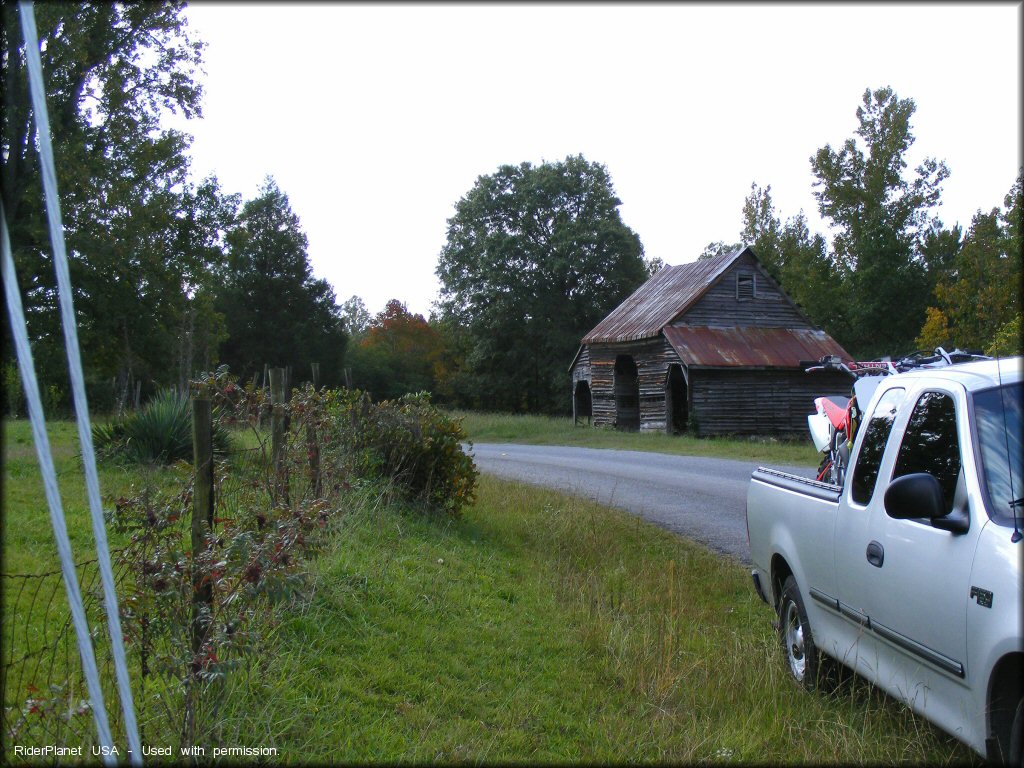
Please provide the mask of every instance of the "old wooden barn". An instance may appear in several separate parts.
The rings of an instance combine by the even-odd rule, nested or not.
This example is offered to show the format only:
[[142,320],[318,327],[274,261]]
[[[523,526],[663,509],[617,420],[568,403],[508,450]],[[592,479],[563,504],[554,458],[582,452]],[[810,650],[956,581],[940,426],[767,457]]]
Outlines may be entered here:
[[840,374],[804,373],[799,366],[800,361],[819,359],[827,353],[850,357],[826,332],[816,328],[770,276],[748,246],[715,258],[661,269],[585,336],[570,369],[573,389],[573,412],[576,419],[626,430],[662,430],[673,433],[688,429],[697,435],[806,433],[806,415],[813,412],[813,399],[819,395],[849,391],[851,382]]

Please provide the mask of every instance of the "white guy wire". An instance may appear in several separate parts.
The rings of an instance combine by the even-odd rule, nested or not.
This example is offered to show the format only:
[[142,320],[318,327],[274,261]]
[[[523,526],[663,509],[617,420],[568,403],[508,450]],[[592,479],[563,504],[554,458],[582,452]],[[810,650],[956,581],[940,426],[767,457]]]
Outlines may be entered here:
[[[79,587],[45,424],[31,350],[28,339],[20,294],[17,285],[5,213],[0,200],[0,222],[2,253],[2,273],[6,300],[39,463],[43,480],[70,608],[91,701],[91,705],[101,746],[113,746],[94,654]],[[104,762],[111,765],[116,764],[112,756],[104,756]]]
[[116,593],[100,496],[97,470],[77,335],[77,330],[57,186],[53,153],[33,5],[30,1],[19,3],[19,14],[26,46],[30,91],[36,123],[44,191],[57,280],[59,297],[80,445],[86,480],[93,532],[98,558],[118,687],[129,745],[130,762],[134,765],[142,765],[142,756],[125,653]]

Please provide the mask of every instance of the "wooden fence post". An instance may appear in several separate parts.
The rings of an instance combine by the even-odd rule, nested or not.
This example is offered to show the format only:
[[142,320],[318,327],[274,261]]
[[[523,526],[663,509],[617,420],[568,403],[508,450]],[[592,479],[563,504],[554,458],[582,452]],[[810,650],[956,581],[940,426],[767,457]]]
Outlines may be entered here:
[[264,394],[264,399],[258,417],[258,426],[262,429],[265,424],[265,417],[267,413],[266,396],[269,392],[269,366],[265,362],[263,369],[263,374],[260,387]]
[[192,591],[191,614],[191,643],[192,663],[185,714],[184,732],[186,743],[191,744],[194,737],[196,692],[195,680],[199,667],[197,663],[201,652],[207,622],[212,614],[213,589],[211,583],[203,578],[197,565],[206,547],[206,534],[212,530],[214,515],[214,479],[211,400],[194,398],[192,402],[193,458],[194,479],[193,504],[191,527]]
[[312,372],[312,381],[314,389],[319,389],[320,369],[318,361],[311,364]]
[[[294,383],[293,378],[293,367],[289,365],[285,369],[285,378],[284,403],[290,403],[293,396]],[[289,431],[291,422],[290,413],[286,411],[285,418],[285,432]]]
[[270,381],[272,408],[272,465],[274,476],[274,486],[273,501],[276,505],[280,493],[287,501],[287,478],[285,474],[284,459],[286,434],[287,430],[285,408],[285,385],[286,371],[283,367],[270,368]]

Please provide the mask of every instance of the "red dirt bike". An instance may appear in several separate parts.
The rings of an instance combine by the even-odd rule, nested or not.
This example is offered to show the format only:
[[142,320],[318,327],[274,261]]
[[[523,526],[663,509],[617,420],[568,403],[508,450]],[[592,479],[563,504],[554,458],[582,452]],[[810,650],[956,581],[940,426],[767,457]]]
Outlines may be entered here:
[[808,372],[827,370],[842,371],[853,378],[853,390],[850,396],[836,395],[819,397],[814,400],[815,412],[807,416],[808,426],[816,449],[824,454],[816,475],[816,480],[842,486],[849,461],[850,449],[861,419],[861,410],[857,403],[866,404],[870,399],[882,376],[894,374],[899,370],[889,361],[844,362],[836,356],[827,356],[804,368]]
[[862,415],[861,408],[867,405],[882,376],[896,374],[916,368],[935,368],[973,360],[991,359],[977,352],[958,349],[949,352],[938,346],[933,352],[917,351],[894,362],[890,360],[870,361],[843,361],[837,356],[825,356],[815,363],[801,364],[807,372],[826,370],[843,371],[854,379],[851,396],[836,395],[820,397],[814,400],[815,412],[807,417],[809,429],[816,449],[824,454],[816,475],[816,480],[842,486],[848,465],[850,453]]

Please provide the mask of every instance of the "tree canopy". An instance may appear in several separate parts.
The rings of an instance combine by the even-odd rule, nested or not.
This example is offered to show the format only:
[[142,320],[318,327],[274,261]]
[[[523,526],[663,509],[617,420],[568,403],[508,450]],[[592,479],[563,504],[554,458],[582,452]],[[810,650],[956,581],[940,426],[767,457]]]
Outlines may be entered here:
[[[940,232],[935,236],[936,245],[934,289],[924,324],[918,337],[918,345],[928,347],[954,345],[1006,354],[1020,352],[1020,291],[1024,245],[1021,240],[1022,192],[1023,169],[1004,199],[1004,208],[977,212],[964,239],[959,239],[959,230]],[[1005,336],[1008,343],[998,341]]]
[[[958,347],[995,351],[1019,351],[1021,258],[1022,246],[1020,235],[1022,172],[1004,199],[1004,210],[977,211],[966,236],[959,225],[947,228],[929,212],[939,203],[941,184],[950,174],[944,163],[928,158],[921,163],[910,178],[906,178],[906,153],[914,141],[909,122],[916,105],[884,88],[864,93],[856,134],[838,150],[826,145],[811,158],[819,210],[836,230],[830,251],[822,235],[810,233],[803,210],[783,223],[775,210],[770,185],[764,189],[753,183],[742,209],[741,240],[752,246],[765,266],[811,318],[857,356],[904,355],[917,348]],[[728,247],[723,243],[711,243],[706,256]]]
[[844,304],[846,323],[844,343],[854,354],[871,356],[910,348],[924,320],[930,285],[921,246],[932,220],[928,214],[939,202],[942,182],[950,175],[945,163],[926,157],[908,180],[906,155],[915,140],[910,121],[917,106],[912,99],[900,99],[891,88],[866,89],[856,113],[859,124],[854,138],[847,139],[838,151],[827,145],[810,158],[820,215],[834,227],[833,262],[845,285],[845,294],[851,299]]
[[437,330],[420,314],[411,313],[405,304],[395,298],[387,302],[385,308],[372,319],[359,343],[351,348],[348,359],[353,371],[353,386],[367,391],[377,400],[397,398],[404,394],[424,391],[435,392],[444,354],[444,342]]
[[[163,379],[166,384],[182,372],[168,360],[187,366],[215,351],[222,329],[206,295],[210,278],[223,254],[219,247],[234,201],[224,199],[214,178],[195,185],[188,179],[187,136],[162,127],[161,118],[169,112],[199,116],[202,89],[196,80],[202,46],[187,30],[182,1],[154,4],[36,3],[35,8],[65,230],[86,374],[94,393],[101,382],[109,397],[111,377],[117,377],[125,390],[133,380]],[[18,276],[41,377],[55,386],[63,379],[64,365],[53,267],[43,205],[33,112],[30,106],[18,4],[4,3],[0,9],[0,45],[3,49],[2,110],[0,114],[0,180]]]
[[360,341],[365,335],[369,328],[372,319],[362,298],[358,295],[354,295],[341,304],[340,309],[341,315],[345,323],[345,330],[352,342]]
[[442,287],[438,304],[443,317],[464,328],[466,357],[461,366],[462,378],[476,405],[492,409],[546,411],[565,409],[565,372],[582,336],[648,277],[639,236],[621,221],[619,205],[606,167],[577,155],[558,162],[501,166],[494,174],[480,176],[470,191],[457,203],[455,215],[448,220],[447,242],[441,252],[437,272]]
[[[48,3],[35,5],[46,91],[83,362],[93,407],[108,408],[140,384],[147,394],[160,387],[185,384],[192,376],[217,364],[221,352],[238,374],[251,375],[267,363],[293,366],[298,377],[309,376],[309,363],[319,361],[324,384],[339,383],[346,339],[331,285],[311,275],[304,236],[285,196],[271,179],[244,207],[239,196],[223,193],[215,176],[193,183],[188,162],[189,135],[163,127],[168,113],[200,116],[202,90],[197,78],[203,45],[189,33],[181,1],[143,4]],[[29,99],[18,5],[0,5],[0,44],[3,48],[2,109],[0,116],[0,178],[4,205],[37,366],[47,391],[60,392],[66,380],[54,274],[45,219],[33,113]]]
[[312,362],[319,363],[321,383],[336,386],[340,381],[347,337],[344,331],[344,322],[332,288],[325,280],[314,278],[307,254],[307,240],[285,194],[269,176],[256,197],[243,205],[235,226],[227,235],[228,258],[223,287],[218,294],[217,307],[226,319],[227,337],[221,348],[222,360],[244,379],[261,372],[264,365],[293,367],[297,376],[308,377]]
[[845,318],[842,312],[842,290],[840,278],[828,256],[825,240],[820,234],[811,233],[803,210],[783,223],[776,210],[771,195],[771,185],[763,188],[752,182],[750,195],[745,200],[742,212],[741,240],[752,247],[768,271],[794,301],[798,303],[813,322],[836,338],[843,338],[846,334]]

